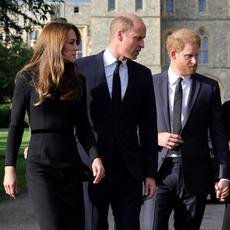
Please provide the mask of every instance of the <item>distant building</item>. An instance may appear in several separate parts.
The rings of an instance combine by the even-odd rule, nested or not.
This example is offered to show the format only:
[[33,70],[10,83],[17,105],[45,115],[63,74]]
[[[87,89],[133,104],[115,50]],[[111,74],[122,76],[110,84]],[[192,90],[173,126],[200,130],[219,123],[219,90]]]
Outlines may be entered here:
[[[220,85],[222,101],[230,100],[230,0],[224,0],[151,0],[91,0],[91,3],[80,3],[77,8],[73,3],[57,4],[52,4],[52,6],[57,15],[48,17],[48,22],[60,17],[66,18],[70,22],[76,25],[80,30],[82,34],[82,41],[77,58],[94,54],[106,49],[109,43],[109,26],[114,17],[123,12],[133,13],[141,17],[146,25],[147,29],[147,33],[145,41],[145,49],[142,50],[137,60],[140,63],[150,68],[153,74],[166,70],[170,64],[165,45],[166,38],[175,30],[181,28],[187,28],[197,32],[202,37],[202,44],[200,50],[198,72],[212,78],[216,79]],[[33,45],[41,30],[39,27],[35,27],[33,33],[23,35],[30,45]]]

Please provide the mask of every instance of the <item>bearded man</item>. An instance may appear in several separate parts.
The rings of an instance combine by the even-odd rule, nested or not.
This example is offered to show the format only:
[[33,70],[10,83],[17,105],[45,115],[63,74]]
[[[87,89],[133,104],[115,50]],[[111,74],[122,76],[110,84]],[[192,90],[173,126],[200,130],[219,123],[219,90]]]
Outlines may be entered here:
[[218,82],[202,75],[196,73],[198,62],[199,49],[201,42],[199,35],[188,29],[181,29],[173,32],[166,42],[168,53],[171,61],[169,69],[162,73],[153,76],[153,81],[156,101],[157,113],[158,139],[159,153],[158,160],[157,191],[153,199],[145,202],[144,207],[144,230],[168,230],[168,220],[173,209],[174,211],[174,225],[176,230],[198,230],[201,224],[205,207],[207,194],[209,193],[212,182],[212,176],[210,162],[210,155],[208,141],[208,130],[210,131],[216,162],[216,171],[218,179],[216,190],[217,197],[220,201],[224,201],[228,192],[230,175],[229,164],[229,151],[226,130],[223,121],[223,117]]

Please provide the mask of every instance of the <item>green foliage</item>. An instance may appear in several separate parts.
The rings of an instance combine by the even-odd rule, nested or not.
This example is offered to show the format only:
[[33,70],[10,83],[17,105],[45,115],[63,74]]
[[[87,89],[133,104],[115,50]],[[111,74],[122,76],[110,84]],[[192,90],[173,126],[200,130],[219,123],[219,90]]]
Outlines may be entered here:
[[33,49],[32,48],[28,49],[23,42],[21,38],[13,36],[9,36],[11,37],[7,37],[5,42],[0,42],[0,104],[7,103],[11,103],[13,94],[13,92],[15,85],[15,78],[17,73],[29,62],[32,57],[33,53]]
[[11,108],[11,104],[6,104],[8,105],[0,105],[0,127],[3,128],[7,128],[10,123]]
[[[3,128],[8,128],[9,124],[10,124],[11,110],[11,104],[3,104],[1,105],[0,103],[0,126],[1,130]],[[25,118],[24,127],[28,127],[29,125],[29,120],[27,112],[26,111]]]
[[[31,32],[35,25],[43,26],[49,15],[54,15],[53,6],[47,2],[60,3],[64,3],[64,0],[0,0],[0,104],[7,103],[11,103],[14,87],[14,83],[16,75],[24,66],[24,65],[28,63],[32,56],[33,52],[32,48],[28,49],[20,37],[23,31]],[[3,42],[3,35],[5,40]]]
[[[7,34],[8,34],[13,30],[15,30],[17,34],[21,34],[23,30],[29,31],[30,33],[32,28],[36,25],[43,26],[43,22],[46,20],[48,15],[53,15],[55,14],[50,4],[48,4],[46,0],[1,0],[0,3],[0,30],[2,30]],[[49,1],[60,3],[65,1],[61,0],[51,0]],[[23,23],[18,24],[19,17],[22,17],[23,21]],[[30,14],[27,14],[29,10]]]
[[59,17],[61,18],[57,18],[53,20],[55,21],[63,21],[67,22],[67,19],[65,18]]
[[[23,137],[21,146],[19,152],[17,162],[16,172],[18,180],[18,188],[19,190],[25,188],[26,188],[25,169],[25,160],[23,156],[24,148],[29,146],[29,138],[30,138],[29,134],[28,129],[25,129],[25,131]],[[1,129],[0,132],[0,195],[4,195],[5,193],[5,191],[3,185],[4,172],[5,156],[6,143],[7,137],[7,133],[5,130]]]

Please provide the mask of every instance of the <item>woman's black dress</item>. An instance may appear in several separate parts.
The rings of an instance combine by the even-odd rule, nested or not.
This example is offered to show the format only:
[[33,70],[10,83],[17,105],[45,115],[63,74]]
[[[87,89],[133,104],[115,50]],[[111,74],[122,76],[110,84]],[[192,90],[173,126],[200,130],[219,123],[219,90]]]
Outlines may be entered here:
[[89,154],[92,160],[98,156],[95,145],[95,140],[88,120],[87,113],[85,81],[84,76],[80,76],[83,93],[82,98],[70,101],[62,101],[59,99],[61,94],[58,90],[53,90],[54,99],[47,98],[40,106],[34,106],[39,100],[38,94],[30,83],[30,72],[21,72],[17,78],[12,107],[11,121],[8,135],[5,166],[16,166],[16,160],[23,133],[25,112],[28,112],[31,130],[31,136],[26,164],[26,177],[29,196],[34,207],[39,225],[42,230],[68,230],[75,229],[79,230],[84,229],[84,209],[82,185],[81,174],[81,162],[76,145],[74,133],[75,126],[78,139]]

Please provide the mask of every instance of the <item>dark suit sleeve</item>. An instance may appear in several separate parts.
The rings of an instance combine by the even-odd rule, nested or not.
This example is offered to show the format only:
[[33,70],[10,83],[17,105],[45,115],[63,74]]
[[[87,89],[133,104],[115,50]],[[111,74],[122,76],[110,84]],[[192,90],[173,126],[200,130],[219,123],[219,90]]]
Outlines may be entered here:
[[227,130],[228,136],[228,140],[230,140],[230,101],[228,101],[224,103],[222,107],[223,108],[224,120]]
[[214,86],[213,98],[212,99],[210,115],[210,127],[209,125],[212,143],[216,161],[217,175],[218,179],[224,178],[229,179],[230,179],[230,157],[228,144],[227,137],[227,133],[226,128],[224,124],[223,114],[221,105],[220,94],[218,84],[216,81],[216,86]]
[[80,113],[78,119],[78,124],[76,130],[76,134],[79,141],[86,152],[89,156],[92,162],[95,158],[100,157],[98,152],[97,150],[95,138],[91,127],[89,121],[87,113],[87,109],[86,90],[85,77],[82,75],[80,75],[80,76],[82,83],[82,88],[83,92],[82,93],[80,109],[79,108]]
[[156,178],[157,174],[158,151],[157,128],[156,108],[155,101],[154,91],[153,87],[152,78],[150,70],[146,73],[147,77],[145,80],[146,80],[146,84],[148,84],[148,86],[143,104],[142,103],[141,115],[140,115],[138,124],[139,126],[139,130],[140,142],[143,154],[144,154],[145,168],[146,177],[151,177]]

